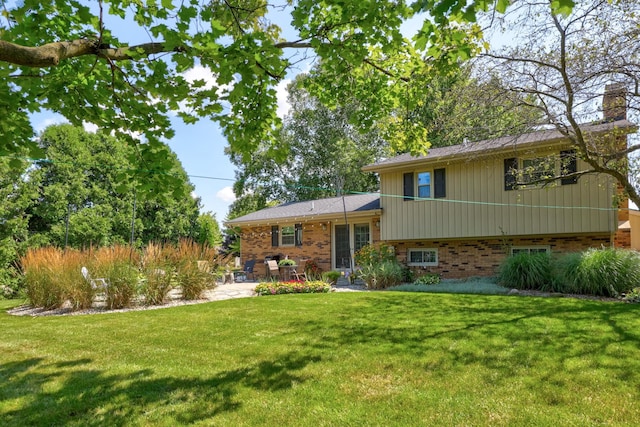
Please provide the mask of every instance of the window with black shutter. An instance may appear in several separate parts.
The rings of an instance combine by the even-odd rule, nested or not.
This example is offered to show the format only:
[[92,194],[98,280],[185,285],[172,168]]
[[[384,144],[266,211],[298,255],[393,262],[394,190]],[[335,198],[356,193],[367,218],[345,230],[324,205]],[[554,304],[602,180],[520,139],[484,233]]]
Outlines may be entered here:
[[272,247],[276,247],[279,246],[279,227],[277,226],[272,226],[271,229]]
[[[561,175],[568,175],[577,172],[577,154],[575,150],[560,151],[561,169]],[[565,185],[576,184],[578,178],[576,175],[571,177],[561,178],[561,185]]]
[[514,190],[516,186],[517,180],[516,174],[518,167],[518,158],[508,158],[504,160],[504,187],[505,191]]
[[446,197],[446,189],[445,172],[445,168],[439,169],[434,169],[434,198],[442,198]]
[[410,200],[414,200],[414,174],[411,172],[403,174],[404,201]]
[[302,246],[302,224],[300,223],[296,224],[295,225],[295,246]]

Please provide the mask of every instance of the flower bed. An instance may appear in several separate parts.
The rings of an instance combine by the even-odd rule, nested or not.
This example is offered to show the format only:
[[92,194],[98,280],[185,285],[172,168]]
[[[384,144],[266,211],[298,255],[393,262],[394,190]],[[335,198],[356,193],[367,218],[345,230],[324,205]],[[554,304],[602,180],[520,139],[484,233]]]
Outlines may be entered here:
[[331,291],[331,286],[323,281],[289,281],[287,282],[268,282],[260,283],[255,289],[255,293],[260,296],[265,295],[287,294],[296,293],[327,293]]

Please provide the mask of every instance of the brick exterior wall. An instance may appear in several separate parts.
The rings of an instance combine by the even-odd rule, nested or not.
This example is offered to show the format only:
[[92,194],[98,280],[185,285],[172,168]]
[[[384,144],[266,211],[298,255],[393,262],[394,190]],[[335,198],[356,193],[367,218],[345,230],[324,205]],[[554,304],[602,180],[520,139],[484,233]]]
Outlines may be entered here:
[[[302,246],[272,246],[271,226],[241,227],[241,266],[245,261],[254,259],[257,261],[254,270],[257,277],[267,277],[267,269],[264,263],[264,257],[278,255],[282,260],[286,257],[297,261],[304,260],[314,260],[323,271],[331,271],[332,261],[332,224],[327,221],[302,223]],[[355,220],[349,224],[371,222],[370,230],[373,243],[380,242],[380,227],[375,225],[379,222],[379,216],[371,219]]]
[[411,267],[417,276],[427,273],[438,273],[444,278],[464,278],[478,276],[491,276],[495,275],[501,262],[507,255],[511,246],[550,246],[552,254],[581,251],[592,247],[611,246],[611,236],[608,234],[592,235],[554,236],[523,238],[491,239],[415,241],[407,242],[385,242],[396,248],[396,255],[401,263],[406,263],[408,249],[419,248],[438,248],[438,267]]

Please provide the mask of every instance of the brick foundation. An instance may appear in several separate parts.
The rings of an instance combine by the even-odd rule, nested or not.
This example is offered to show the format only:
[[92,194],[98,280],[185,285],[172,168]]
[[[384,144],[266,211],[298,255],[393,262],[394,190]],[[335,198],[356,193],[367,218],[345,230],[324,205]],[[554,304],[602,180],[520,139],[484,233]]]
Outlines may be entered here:
[[611,236],[608,234],[594,235],[557,236],[524,238],[490,239],[414,241],[408,242],[385,242],[396,247],[397,258],[403,263],[407,263],[407,249],[418,248],[438,248],[438,267],[411,267],[417,276],[427,273],[438,273],[444,278],[462,278],[478,276],[492,276],[496,274],[499,266],[509,252],[510,246],[550,246],[552,254],[570,252],[577,252],[593,247],[611,246]]

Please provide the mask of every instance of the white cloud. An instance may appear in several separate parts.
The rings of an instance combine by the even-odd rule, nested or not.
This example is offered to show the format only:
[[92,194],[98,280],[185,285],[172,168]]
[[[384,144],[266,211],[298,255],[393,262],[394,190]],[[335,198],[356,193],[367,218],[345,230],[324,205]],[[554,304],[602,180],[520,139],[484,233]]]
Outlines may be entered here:
[[285,79],[280,81],[276,87],[278,105],[277,108],[277,113],[278,117],[283,118],[287,115],[291,108],[291,106],[288,102],[287,97],[288,97],[287,86],[291,83],[291,79]]
[[216,197],[227,203],[230,203],[236,200],[236,197],[231,186],[227,186],[220,190],[216,193]]
[[64,117],[60,116],[59,117],[55,117],[47,118],[43,120],[34,126],[34,130],[35,129],[37,133],[39,133],[43,131],[48,127],[53,125],[62,124],[68,123],[68,122]]
[[204,89],[209,89],[213,88],[216,83],[216,79],[213,73],[209,69],[199,65],[198,65],[181,74],[190,84],[197,80],[203,80],[205,83]]
[[98,129],[98,126],[92,123],[86,122],[83,121],[83,127],[86,132],[92,133],[96,133]]

